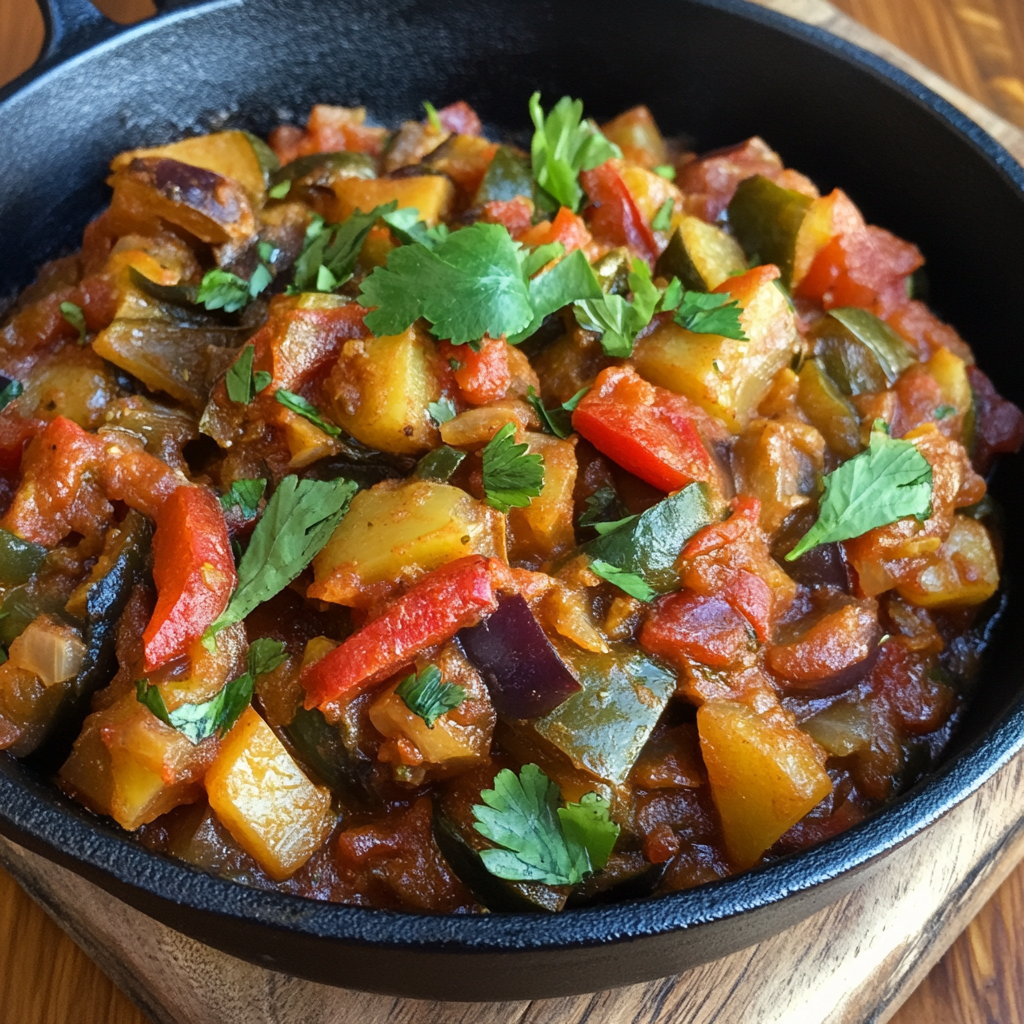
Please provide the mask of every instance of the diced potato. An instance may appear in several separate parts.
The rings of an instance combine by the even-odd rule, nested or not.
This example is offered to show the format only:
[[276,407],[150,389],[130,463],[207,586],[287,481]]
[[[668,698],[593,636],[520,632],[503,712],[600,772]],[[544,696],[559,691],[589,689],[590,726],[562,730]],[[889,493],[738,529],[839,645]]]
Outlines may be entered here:
[[441,397],[441,370],[435,342],[414,325],[400,335],[347,341],[325,386],[325,393],[329,402],[328,412],[340,426],[361,442],[384,451],[403,454],[419,454],[437,445],[439,435],[428,413],[428,405]]
[[333,825],[330,794],[328,788],[315,786],[303,773],[274,733],[251,706],[245,711],[226,738],[216,759],[206,775],[206,786],[210,804],[220,821],[240,844],[273,879],[280,881],[286,879],[302,866],[327,837]]
[[324,431],[302,416],[282,407],[281,413],[277,415],[277,422],[284,427],[286,441],[291,457],[288,466],[289,470],[302,468],[320,459],[336,454],[340,449],[339,443]]
[[498,145],[481,136],[457,134],[451,136],[427,157],[424,162],[432,168],[445,174],[471,195],[476,192],[497,149]]
[[967,516],[954,515],[952,528],[947,539],[933,554],[925,556],[911,572],[902,574],[896,589],[901,596],[916,605],[935,608],[957,605],[979,605],[994,594],[999,584],[999,567],[988,531],[982,523]]
[[463,687],[467,692],[466,699],[456,708],[440,716],[431,727],[420,717],[409,710],[402,698],[395,692],[401,680],[389,685],[369,709],[369,718],[375,728],[388,739],[406,741],[397,748],[406,761],[421,758],[423,762],[461,771],[488,758],[496,717],[485,685],[479,674],[454,644],[448,644],[434,662],[441,671],[444,681]]
[[832,791],[832,783],[824,768],[825,755],[815,742],[778,712],[769,721],[744,704],[723,700],[706,702],[696,713],[702,753],[707,769],[713,798],[721,818],[727,850],[738,869],[752,867],[777,840]]
[[261,197],[265,189],[264,171],[253,145],[252,137],[241,131],[234,130],[184,139],[168,145],[122,152],[111,163],[111,170],[116,172],[126,167],[133,159],[145,157],[165,157],[208,170],[238,182],[255,197]]
[[738,341],[715,335],[692,333],[670,320],[637,342],[633,357],[637,371],[650,382],[689,397],[737,432],[751,419],[778,370],[788,363],[799,344],[794,316],[782,292],[770,280],[760,283],[752,295],[740,297],[742,327],[749,341]]
[[620,167],[620,174],[638,209],[648,222],[654,219],[668,198],[673,200],[674,207],[681,215],[682,207],[682,194],[674,184],[661,176],[636,165],[624,164]]
[[668,162],[668,155],[664,140],[652,115],[647,106],[639,106],[624,112],[602,126],[602,133],[622,150],[625,160],[651,168]]
[[332,183],[335,201],[330,219],[334,223],[345,220],[358,209],[365,213],[380,205],[396,200],[399,208],[414,208],[418,211],[420,219],[431,225],[435,225],[445,219],[452,205],[455,190],[452,181],[442,175],[422,175],[404,178],[367,180],[356,178],[343,178]]
[[542,433],[527,433],[524,438],[529,446],[529,452],[542,455],[544,462],[544,484],[540,495],[532,499],[529,505],[523,508],[513,508],[509,514],[509,526],[512,538],[511,545],[514,559],[529,556],[550,560],[576,546],[573,524],[573,494],[577,472],[577,466],[574,441],[559,439]]
[[350,509],[313,562],[315,581],[307,591],[310,597],[358,607],[370,603],[375,593],[412,582],[441,565],[470,554],[480,554],[505,560],[505,517],[457,487],[425,480],[386,481],[354,496]]
[[945,347],[939,347],[925,365],[925,369],[936,381],[942,390],[943,396],[947,403],[953,406],[959,414],[967,416],[972,412],[973,396],[966,370],[965,362]]

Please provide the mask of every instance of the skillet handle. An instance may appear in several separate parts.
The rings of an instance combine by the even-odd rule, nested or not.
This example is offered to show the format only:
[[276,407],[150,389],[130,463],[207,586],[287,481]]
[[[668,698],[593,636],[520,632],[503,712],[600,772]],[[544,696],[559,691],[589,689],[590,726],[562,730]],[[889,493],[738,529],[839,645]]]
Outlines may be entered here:
[[60,62],[71,58],[122,30],[122,26],[109,19],[87,0],[41,0],[40,5],[46,30],[46,38],[40,58],[30,70],[32,77]]

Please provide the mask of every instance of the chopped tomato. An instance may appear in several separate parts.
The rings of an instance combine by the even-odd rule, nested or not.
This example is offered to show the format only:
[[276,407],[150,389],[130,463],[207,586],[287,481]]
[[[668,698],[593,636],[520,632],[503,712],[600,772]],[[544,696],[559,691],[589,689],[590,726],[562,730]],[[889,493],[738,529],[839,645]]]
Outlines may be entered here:
[[482,125],[479,117],[470,105],[461,100],[437,110],[439,120],[444,128],[453,133],[476,136],[482,134]]
[[608,161],[594,169],[580,173],[580,181],[594,206],[590,210],[589,221],[592,232],[600,240],[613,245],[627,245],[653,268],[660,251],[650,226],[640,212],[617,168],[614,161]]
[[657,602],[640,635],[640,644],[650,653],[665,657],[671,662],[679,663],[682,656],[716,668],[723,668],[740,663],[756,649],[753,632],[743,616],[721,597],[701,595],[689,590],[665,596]]
[[629,366],[605,368],[574,411],[572,419],[573,427],[599,450],[627,470],[653,486],[667,492],[678,490],[695,481],[717,482],[718,472],[702,440],[698,427],[705,415],[686,398],[647,383]]
[[938,348],[945,347],[967,363],[973,363],[973,356],[969,347],[954,328],[940,320],[923,302],[912,300],[898,308],[887,317],[888,324],[916,349],[919,359],[926,362]]
[[966,370],[974,397],[976,416],[973,462],[979,473],[987,473],[996,454],[1016,453],[1024,443],[1024,414],[1016,405],[1001,397],[986,374],[974,366],[968,366]]
[[502,224],[514,239],[521,240],[524,234],[531,229],[533,214],[533,205],[527,198],[518,196],[510,200],[498,200],[485,203],[479,220],[484,223]]
[[584,249],[592,243],[592,237],[583,220],[566,207],[561,207],[552,222],[543,221],[525,232],[520,239],[523,243],[530,246],[538,246],[556,242],[560,242],[568,253],[575,249]]
[[349,699],[393,674],[427,648],[451,639],[461,628],[475,624],[497,607],[495,582],[508,576],[500,563],[482,556],[469,556],[447,564],[429,573],[373,620],[304,672],[301,680],[307,694],[305,703],[307,708],[322,706],[339,698]]
[[485,336],[481,343],[479,351],[475,351],[468,345],[454,345],[446,341],[440,344],[440,353],[445,361],[453,360],[461,365],[453,371],[453,375],[467,404],[480,406],[501,398],[506,395],[512,379],[509,367],[508,346],[504,338],[495,339]]

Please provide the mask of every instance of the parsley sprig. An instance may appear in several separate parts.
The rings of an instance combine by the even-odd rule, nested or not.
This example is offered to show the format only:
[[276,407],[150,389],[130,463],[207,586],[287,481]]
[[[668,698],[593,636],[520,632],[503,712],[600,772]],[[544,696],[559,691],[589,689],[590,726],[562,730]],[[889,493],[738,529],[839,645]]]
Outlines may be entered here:
[[295,579],[324,546],[348,508],[351,499],[359,487],[356,483],[343,479],[327,481],[301,480],[293,475],[283,478],[269,501],[238,566],[238,585],[225,610],[207,631],[203,643],[213,644],[216,633],[227,626],[243,620],[258,606],[276,595]]
[[494,788],[481,792],[482,805],[474,805],[475,829],[498,846],[479,851],[488,872],[500,878],[517,881],[536,881],[551,885],[574,885],[606,865],[619,833],[619,826],[609,819],[607,801],[595,793],[587,793],[580,802],[560,807],[561,794],[558,786],[535,764],[526,764],[518,775],[506,768],[494,778]]
[[155,716],[187,737],[195,745],[216,733],[223,736],[234,724],[251,701],[257,676],[274,670],[286,660],[285,645],[272,639],[260,637],[250,645],[247,655],[247,671],[227,684],[211,699],[199,704],[184,704],[169,713],[159,687],[142,678],[136,682],[136,696]]
[[468,692],[464,687],[444,681],[441,671],[433,664],[427,666],[421,671],[412,673],[397,686],[395,691],[411,712],[419,717],[432,729],[439,717],[456,708],[467,698]]
[[214,268],[204,274],[196,294],[195,302],[204,306],[209,310],[223,309],[227,313],[235,312],[241,309],[252,299],[261,294],[274,278],[265,263],[260,262],[248,280],[220,268]]
[[543,456],[537,453],[528,455],[528,444],[515,442],[515,426],[510,422],[501,427],[482,451],[482,473],[485,498],[489,505],[506,514],[513,507],[528,507],[532,499],[540,495],[544,485],[545,473]]
[[652,281],[650,270],[645,262],[634,258],[633,268],[629,275],[629,286],[633,294],[632,302],[617,294],[602,295],[599,299],[582,300],[574,303],[574,312],[578,323],[585,329],[600,332],[602,347],[607,355],[627,359],[632,353],[637,333],[649,324],[662,299],[662,294]]
[[530,384],[527,394],[527,400],[536,412],[540,420],[543,431],[563,439],[568,438],[572,433],[571,414],[590,388],[584,387],[567,401],[554,409],[547,409],[534,387]]
[[[590,562],[589,567],[594,573],[640,601],[651,602],[657,594],[650,585],[637,574],[621,569],[605,561],[599,559],[595,559]],[[630,517],[620,522],[612,524],[600,524],[608,526],[608,530],[599,532],[610,532],[634,517]]]
[[890,439],[884,421],[876,420],[870,436],[869,448],[850,459],[823,479],[824,490],[818,520],[786,557],[791,562],[818,545],[855,538],[871,530],[909,516],[924,520],[931,514],[932,466],[910,441]]
[[255,395],[263,391],[272,382],[272,375],[267,371],[253,371],[255,352],[255,345],[250,343],[245,346],[235,361],[225,374],[225,386],[230,401],[248,405],[253,401]]
[[590,122],[582,120],[583,102],[564,95],[545,116],[540,100],[540,92],[535,92],[530,98],[529,109],[535,128],[531,146],[533,176],[543,193],[538,197],[543,203],[544,193],[556,202],[544,204],[556,208],[559,204],[577,211],[584,193],[578,182],[579,172],[593,169],[610,159],[623,156],[619,147],[612,143]]
[[339,427],[324,419],[315,406],[302,396],[283,388],[279,388],[275,393],[275,398],[279,404],[300,416],[306,419],[329,436],[334,437],[340,436],[342,432]]
[[[727,294],[713,294],[689,291],[685,291],[675,312],[674,319],[677,324],[695,333],[713,334],[739,341],[749,340],[741,324],[740,315],[743,311],[738,302]],[[663,304],[663,308],[671,308],[667,304]]]
[[260,502],[266,489],[267,481],[264,477],[256,479],[240,479],[233,481],[227,493],[220,498],[220,504],[224,510],[228,511],[237,506],[241,511],[246,520],[253,518],[258,512]]
[[84,346],[87,341],[87,326],[82,308],[76,304],[69,301],[65,301],[60,303],[59,309],[63,319],[79,332],[79,344]]

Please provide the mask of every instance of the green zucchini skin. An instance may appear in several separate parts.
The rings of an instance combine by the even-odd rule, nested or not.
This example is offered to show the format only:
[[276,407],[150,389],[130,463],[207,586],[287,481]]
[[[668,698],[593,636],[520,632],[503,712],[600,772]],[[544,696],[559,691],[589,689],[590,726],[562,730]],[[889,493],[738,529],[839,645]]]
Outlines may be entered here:
[[729,225],[747,257],[759,265],[774,264],[779,267],[783,284],[789,289],[792,282],[797,236],[812,199],[801,193],[780,187],[766,177],[756,175],[740,183],[728,208]]
[[510,201],[518,196],[533,197],[533,178],[527,159],[517,153],[510,146],[500,145],[484,175],[473,202],[474,207],[483,206],[486,202],[499,201]]
[[681,230],[676,228],[666,248],[658,259],[655,269],[655,275],[669,280],[676,276],[685,289],[703,292],[710,290],[698,271],[687,249]]

